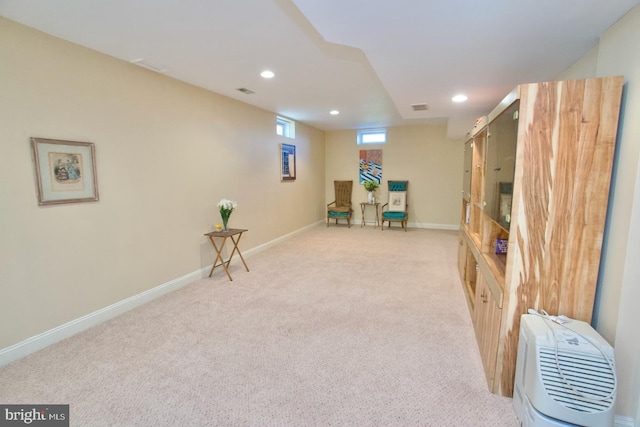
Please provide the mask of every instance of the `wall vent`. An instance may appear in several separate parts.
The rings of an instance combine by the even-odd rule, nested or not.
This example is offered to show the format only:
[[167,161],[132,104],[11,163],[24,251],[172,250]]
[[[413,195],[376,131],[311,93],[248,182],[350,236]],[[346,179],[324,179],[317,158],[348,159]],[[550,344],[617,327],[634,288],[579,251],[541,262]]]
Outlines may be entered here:
[[414,111],[424,111],[428,110],[428,105],[426,104],[413,104],[411,106]]
[[255,92],[250,90],[246,88],[238,88],[235,90],[237,90],[243,93],[248,95],[256,93]]
[[132,59],[131,63],[159,73],[165,73],[170,72],[168,68],[160,64],[149,61],[144,58],[141,58],[133,60]]

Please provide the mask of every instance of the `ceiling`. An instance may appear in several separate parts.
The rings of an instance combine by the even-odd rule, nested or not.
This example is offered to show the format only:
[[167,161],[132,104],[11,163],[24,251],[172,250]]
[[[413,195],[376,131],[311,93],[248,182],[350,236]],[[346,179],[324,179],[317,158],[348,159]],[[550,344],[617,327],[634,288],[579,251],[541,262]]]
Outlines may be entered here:
[[[462,0],[67,0],[0,0],[0,15],[61,38],[129,62],[142,59],[162,69],[166,75],[325,130],[367,128],[426,123],[447,123],[450,138],[460,138],[470,129],[475,118],[487,114],[516,84],[551,80],[596,45],[601,34],[640,0],[494,0],[487,2]],[[451,102],[452,95],[465,92],[469,101],[459,104]],[[274,71],[275,77],[266,81],[258,75],[264,68]],[[412,104],[428,104],[427,111],[414,111]],[[254,94],[245,94],[236,89],[247,88]],[[341,112],[336,116],[328,114],[333,108]]]

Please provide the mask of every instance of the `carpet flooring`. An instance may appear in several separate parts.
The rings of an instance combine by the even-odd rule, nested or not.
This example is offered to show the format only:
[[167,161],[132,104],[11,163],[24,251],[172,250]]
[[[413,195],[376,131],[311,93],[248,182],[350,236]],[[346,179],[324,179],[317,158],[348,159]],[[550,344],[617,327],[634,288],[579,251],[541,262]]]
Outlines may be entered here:
[[232,283],[220,268],[214,274],[20,360],[0,368],[0,404],[70,404],[71,426],[518,426],[511,400],[488,392],[473,329],[456,268],[457,232],[419,229],[381,231],[372,227],[321,225],[247,258],[250,273],[239,263],[231,265]]

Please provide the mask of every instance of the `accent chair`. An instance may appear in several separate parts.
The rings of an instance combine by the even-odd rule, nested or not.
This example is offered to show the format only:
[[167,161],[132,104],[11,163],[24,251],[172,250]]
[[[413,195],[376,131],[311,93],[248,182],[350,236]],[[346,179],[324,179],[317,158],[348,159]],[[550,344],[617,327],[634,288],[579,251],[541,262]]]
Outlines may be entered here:
[[407,229],[408,211],[407,195],[408,181],[388,181],[388,202],[382,206],[382,212],[381,229],[384,230],[384,226],[385,220],[388,224],[388,228],[390,228],[392,222],[399,222],[406,233]]
[[335,180],[334,184],[335,200],[327,205],[327,228],[331,219],[335,219],[337,225],[340,219],[346,220],[349,228],[350,228],[350,222],[353,212],[351,199],[352,193],[353,181],[341,181]]

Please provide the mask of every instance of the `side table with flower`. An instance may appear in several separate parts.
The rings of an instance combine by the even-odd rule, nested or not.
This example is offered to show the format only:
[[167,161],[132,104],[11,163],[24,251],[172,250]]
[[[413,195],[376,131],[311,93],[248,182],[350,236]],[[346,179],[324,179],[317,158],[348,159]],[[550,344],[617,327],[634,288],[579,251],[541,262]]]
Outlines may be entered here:
[[[229,271],[229,266],[234,255],[237,254],[240,258],[247,272],[250,271],[240,251],[238,245],[243,234],[248,229],[230,229],[228,226],[228,221],[231,214],[237,206],[237,202],[227,199],[221,199],[217,205],[224,225],[216,224],[215,231],[204,234],[209,238],[216,253],[209,276],[211,277],[216,267],[221,265],[230,281],[233,280]],[[223,257],[223,252],[227,239],[231,240],[233,247],[227,261]]]

